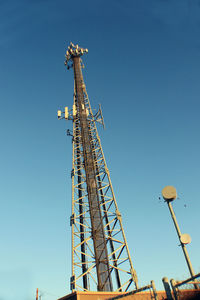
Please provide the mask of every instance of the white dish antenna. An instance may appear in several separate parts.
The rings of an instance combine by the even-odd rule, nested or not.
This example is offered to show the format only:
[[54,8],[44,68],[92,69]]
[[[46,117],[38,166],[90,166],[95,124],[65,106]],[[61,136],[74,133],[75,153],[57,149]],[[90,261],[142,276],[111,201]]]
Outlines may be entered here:
[[181,235],[180,239],[183,244],[187,244],[191,243],[191,238],[189,234],[181,234]]
[[176,189],[172,186],[167,186],[163,188],[162,193],[163,198],[167,201],[172,201],[176,199],[177,198],[177,194]]

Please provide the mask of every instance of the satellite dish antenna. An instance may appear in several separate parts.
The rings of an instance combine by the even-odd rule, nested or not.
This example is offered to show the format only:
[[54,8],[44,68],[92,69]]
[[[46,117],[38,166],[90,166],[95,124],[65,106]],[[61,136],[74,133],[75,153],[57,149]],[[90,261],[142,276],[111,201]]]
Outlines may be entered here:
[[191,238],[189,234],[181,234],[181,235],[180,239],[182,244],[187,244],[191,243]]
[[176,189],[172,186],[167,186],[163,188],[162,193],[163,198],[167,201],[172,201],[176,199],[177,198],[177,194]]

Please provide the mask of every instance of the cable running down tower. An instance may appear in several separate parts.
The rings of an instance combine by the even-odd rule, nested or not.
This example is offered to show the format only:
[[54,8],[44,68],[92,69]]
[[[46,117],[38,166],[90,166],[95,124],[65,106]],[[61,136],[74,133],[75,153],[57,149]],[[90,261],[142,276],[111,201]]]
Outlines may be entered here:
[[81,56],[89,51],[71,43],[66,53],[66,59],[65,64],[68,69],[73,68],[74,72],[74,98],[73,109],[69,110],[65,107],[64,117],[61,111],[58,111],[58,119],[64,118],[73,122],[73,134],[68,129],[68,135],[72,135],[73,150],[72,169],[71,173],[72,181],[72,214],[70,220],[70,224],[72,228],[72,264],[71,291],[80,290],[89,291],[93,290],[104,291],[127,291],[134,284],[138,289],[137,277],[131,259],[122,224],[121,215],[118,208],[111,182],[109,171],[107,167],[96,126],[96,122],[104,123],[100,107],[97,114],[93,114],[83,79],[82,70],[83,66]]

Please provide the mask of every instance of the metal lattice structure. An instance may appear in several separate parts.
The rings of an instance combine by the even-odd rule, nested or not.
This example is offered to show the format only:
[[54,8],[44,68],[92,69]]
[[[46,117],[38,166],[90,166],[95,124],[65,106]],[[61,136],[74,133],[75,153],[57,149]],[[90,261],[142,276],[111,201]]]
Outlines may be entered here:
[[[137,277],[131,259],[122,224],[122,219],[118,208],[113,189],[108,168],[106,163],[96,125],[96,121],[103,122],[101,110],[94,115],[91,108],[85,85],[83,80],[81,56],[89,51],[71,43],[67,50],[65,63],[68,68],[73,67],[74,73],[74,98],[73,109],[70,111],[65,107],[65,119],[69,119],[73,120],[73,131],[72,135],[73,149],[72,170],[71,174],[72,180],[72,213],[70,221],[72,229],[72,265],[71,290],[82,290],[86,291],[90,290],[107,291],[126,291],[134,284],[138,289]],[[58,117],[61,118],[61,111],[58,111]]]

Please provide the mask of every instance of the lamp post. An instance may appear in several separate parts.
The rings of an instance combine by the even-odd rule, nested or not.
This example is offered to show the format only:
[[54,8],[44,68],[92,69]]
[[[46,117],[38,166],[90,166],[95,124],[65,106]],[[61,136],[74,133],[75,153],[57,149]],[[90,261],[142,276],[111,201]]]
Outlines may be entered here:
[[[177,194],[176,189],[172,186],[165,186],[162,191],[162,195],[164,199],[167,203],[172,219],[174,223],[175,228],[177,232],[178,237],[186,260],[191,277],[193,277],[195,276],[195,272],[194,271],[190,260],[189,255],[186,248],[186,244],[189,244],[191,241],[191,239],[189,235],[187,234],[181,234],[181,232],[172,206],[171,203],[173,201],[177,198]],[[198,284],[194,284],[194,288],[197,289],[198,289]]]

